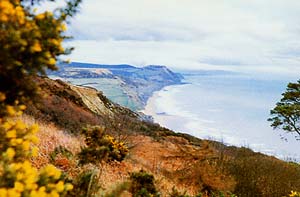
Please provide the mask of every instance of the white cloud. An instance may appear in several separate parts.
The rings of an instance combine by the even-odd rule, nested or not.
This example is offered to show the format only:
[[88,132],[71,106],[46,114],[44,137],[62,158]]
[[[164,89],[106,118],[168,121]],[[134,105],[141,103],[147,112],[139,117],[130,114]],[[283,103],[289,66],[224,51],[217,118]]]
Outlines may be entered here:
[[76,16],[71,25],[70,32],[76,39],[69,43],[77,48],[71,56],[73,60],[108,64],[127,63],[140,65],[149,64],[165,64],[171,67],[197,69],[212,69],[255,70],[261,72],[289,72],[291,68],[300,73],[300,44],[299,40],[300,32],[300,26],[297,22],[300,16],[300,0],[254,0],[248,1],[234,0],[127,0],[83,0],[81,12]]

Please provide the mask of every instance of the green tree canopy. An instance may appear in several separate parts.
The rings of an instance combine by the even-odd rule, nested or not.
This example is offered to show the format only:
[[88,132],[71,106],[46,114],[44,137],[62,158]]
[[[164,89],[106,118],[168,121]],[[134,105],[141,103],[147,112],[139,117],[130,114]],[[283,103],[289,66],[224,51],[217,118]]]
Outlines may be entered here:
[[271,122],[271,126],[275,129],[280,128],[286,131],[287,132],[291,132],[296,133],[297,136],[300,136],[300,80],[299,80],[295,83],[289,83],[286,90],[282,95],[283,96],[280,101],[276,104],[275,108],[271,110],[271,117],[267,120]]

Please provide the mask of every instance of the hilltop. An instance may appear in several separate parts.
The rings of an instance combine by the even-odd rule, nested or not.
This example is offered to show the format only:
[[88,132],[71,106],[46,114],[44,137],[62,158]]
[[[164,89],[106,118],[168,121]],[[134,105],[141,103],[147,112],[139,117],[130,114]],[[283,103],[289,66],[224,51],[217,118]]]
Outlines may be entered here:
[[73,62],[69,64],[61,64],[58,71],[53,71],[48,73],[51,78],[59,78],[65,81],[69,81],[74,84],[85,86],[93,87],[104,92],[104,93],[108,98],[117,103],[130,108],[135,111],[142,109],[153,92],[161,89],[166,86],[170,85],[181,84],[183,77],[178,73],[173,72],[165,66],[159,65],[151,65],[143,67],[137,67],[125,64],[116,65],[91,64],[87,63]]
[[[225,194],[235,193],[239,196],[285,196],[292,190],[300,190],[300,168],[298,164],[285,162],[273,157],[254,152],[246,148],[229,147],[217,142],[206,140],[202,140],[186,134],[176,133],[157,124],[142,121],[137,113],[112,102],[100,92],[92,88],[73,85],[59,80],[52,80],[48,78],[37,78],[36,82],[41,86],[41,94],[45,96],[37,103],[29,107],[23,119],[29,123],[38,122],[41,126],[40,136],[41,140],[40,148],[41,152],[38,158],[33,159],[33,163],[39,168],[47,163],[52,163],[74,178],[84,171],[93,169],[96,178],[93,182],[89,179],[87,181],[99,188],[94,191],[98,196],[102,193],[108,192],[129,179],[129,173],[136,172],[142,169],[148,173],[154,175],[156,188],[161,192],[161,196],[171,196],[170,192],[175,194],[177,190],[183,194],[195,195],[200,192],[210,195],[221,191]],[[129,153],[122,162],[94,163],[84,166],[78,165],[78,159],[74,156],[67,156],[56,150],[66,150],[75,155],[79,152],[81,148],[86,146],[81,133],[82,128],[89,125],[97,125],[104,126],[107,133],[124,142],[129,148]],[[53,158],[53,153],[59,154]]]

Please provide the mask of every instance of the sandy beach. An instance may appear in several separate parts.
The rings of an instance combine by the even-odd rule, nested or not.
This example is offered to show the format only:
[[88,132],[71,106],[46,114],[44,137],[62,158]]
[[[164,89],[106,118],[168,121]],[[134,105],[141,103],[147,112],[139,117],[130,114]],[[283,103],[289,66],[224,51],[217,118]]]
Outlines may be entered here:
[[187,121],[185,117],[180,117],[169,114],[164,111],[160,111],[157,106],[161,96],[160,94],[165,91],[169,91],[167,90],[173,86],[168,86],[159,91],[154,92],[153,94],[148,100],[144,110],[140,111],[145,114],[150,115],[153,117],[155,123],[159,123],[162,126],[173,130],[177,132],[183,132],[187,129],[183,126],[186,125]]

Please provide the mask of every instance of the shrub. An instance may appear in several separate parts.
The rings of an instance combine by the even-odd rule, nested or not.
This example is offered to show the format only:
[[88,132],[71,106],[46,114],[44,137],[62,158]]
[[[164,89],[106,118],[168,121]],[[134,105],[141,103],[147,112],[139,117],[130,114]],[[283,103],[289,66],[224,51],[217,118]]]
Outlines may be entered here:
[[62,48],[62,41],[67,37],[64,35],[67,16],[72,16],[77,10],[78,5],[81,0],[68,0],[65,8],[58,9],[55,14],[48,12],[36,13],[33,8],[35,4],[40,2],[40,0],[1,0],[0,5],[0,104],[0,196],[56,196],[63,195],[74,187],[70,184],[65,184],[62,179],[61,172],[52,165],[48,165],[39,171],[30,163],[30,157],[37,155],[37,150],[32,144],[37,143],[38,140],[35,134],[38,130],[37,124],[29,127],[20,121],[14,121],[12,120],[23,113],[25,106],[20,104],[31,102],[38,93],[38,87],[34,81],[34,77],[40,74],[44,75],[47,69],[56,69],[55,65],[59,55],[69,54],[70,50]]
[[73,186],[74,184],[74,188],[70,193],[69,191],[68,196],[81,197],[85,197],[94,196],[100,188],[100,187],[97,181],[97,174],[99,173],[98,170],[86,170],[84,171],[78,175],[76,179],[72,181]]
[[54,14],[48,11],[36,13],[33,4],[41,2],[40,0],[0,0],[0,57],[0,92],[4,93],[8,98],[4,101],[8,104],[13,104],[17,100],[21,102],[33,100],[34,95],[38,94],[38,89],[32,77],[38,74],[45,74],[46,69],[56,69],[56,63],[58,56],[70,53],[71,49],[64,49],[62,46],[62,41],[67,38],[64,34],[66,28],[65,24],[68,17],[73,15],[76,11],[81,0],[67,0],[67,7],[58,10]]
[[289,195],[289,197],[300,197],[300,192],[292,191],[291,192]]
[[130,178],[131,182],[130,191],[133,195],[135,197],[142,197],[159,196],[159,194],[156,189],[154,182],[154,176],[151,174],[149,174],[143,170],[138,171],[140,172],[134,172],[130,174]]
[[[12,119],[21,114],[26,107],[22,105],[18,105],[14,107],[6,104],[7,116],[0,119],[0,134],[2,137],[0,143],[0,196],[40,196],[46,195],[57,196],[67,194],[65,193],[74,187],[70,184],[65,184],[62,179],[61,172],[52,165],[47,165],[39,171],[30,163],[30,157],[37,155],[37,148],[32,145],[38,143],[38,138],[34,135],[38,130],[38,126],[34,125],[27,127],[22,121],[13,121]],[[6,98],[0,93],[2,101]]]
[[243,148],[238,150],[235,156],[235,159],[231,159],[228,163],[228,166],[231,173],[235,178],[236,182],[236,187],[234,193],[241,197],[246,196],[284,196],[288,194],[291,190],[298,190],[300,187],[300,166],[284,162],[277,159],[253,152],[247,149]]
[[85,135],[85,140],[87,147],[82,148],[81,152],[78,155],[80,162],[80,164],[92,163],[104,161],[111,161],[115,160],[118,161],[122,161],[128,153],[129,152],[127,147],[126,146],[123,142],[117,142],[115,138],[109,135],[105,134],[104,129],[105,131],[104,127],[92,127],[84,129],[82,133]]

